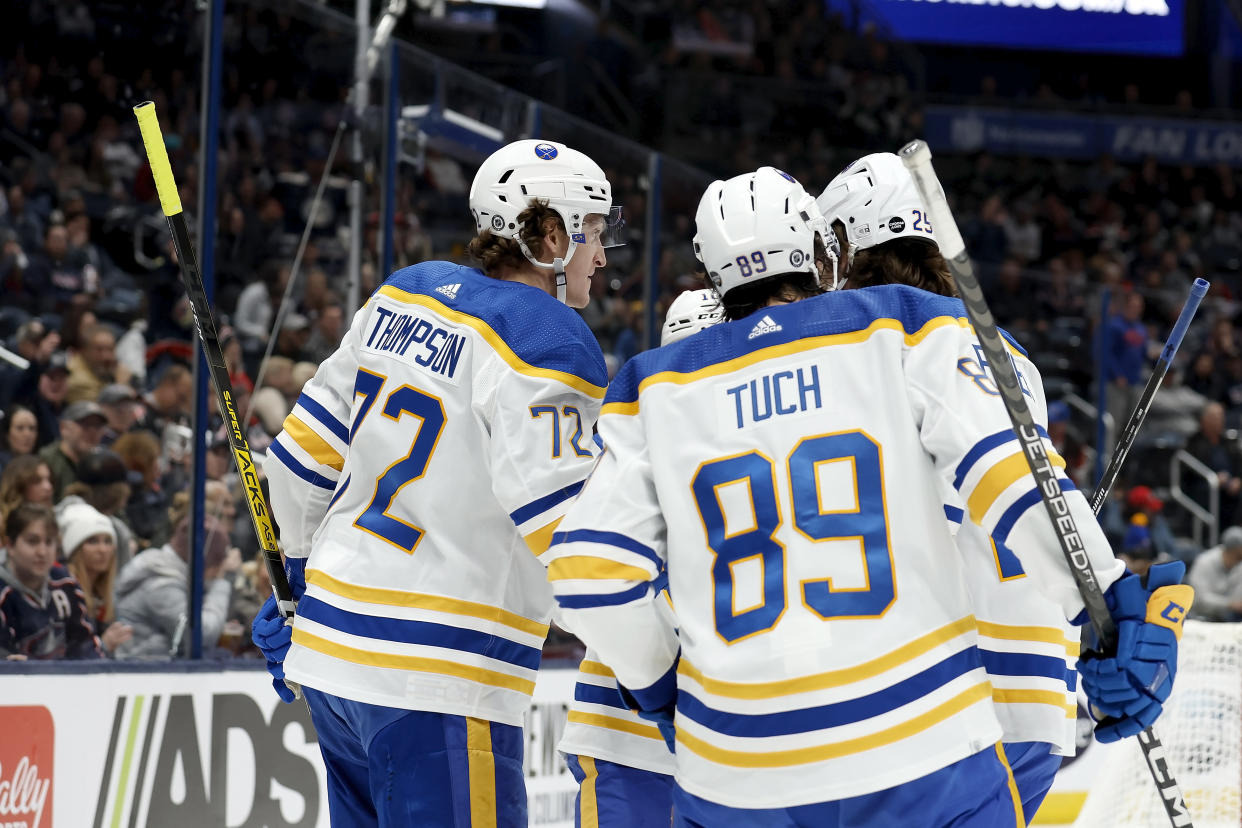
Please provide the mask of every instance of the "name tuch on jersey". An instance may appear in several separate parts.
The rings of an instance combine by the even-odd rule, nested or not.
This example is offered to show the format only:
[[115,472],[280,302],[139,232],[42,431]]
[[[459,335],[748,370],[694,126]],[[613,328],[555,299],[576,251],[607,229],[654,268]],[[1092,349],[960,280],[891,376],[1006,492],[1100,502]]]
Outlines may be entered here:
[[468,340],[466,336],[443,327],[406,310],[395,310],[382,306],[376,306],[374,320],[363,344],[365,350],[405,359],[453,380]]

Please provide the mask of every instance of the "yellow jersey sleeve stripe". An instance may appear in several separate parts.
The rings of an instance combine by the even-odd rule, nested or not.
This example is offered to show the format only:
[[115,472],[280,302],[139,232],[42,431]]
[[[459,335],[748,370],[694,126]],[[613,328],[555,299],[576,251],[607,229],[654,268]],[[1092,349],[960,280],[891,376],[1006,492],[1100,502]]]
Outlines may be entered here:
[[[967,500],[967,506],[972,518],[976,523],[980,523],[988,510],[1008,487],[1030,473],[1030,467],[1023,451],[1019,450],[993,465],[982,477]],[[1064,469],[1066,464],[1064,459],[1051,451],[1048,458],[1053,466]]]
[[606,389],[568,372],[533,366],[521,359],[503,339],[484,321],[476,317],[450,308],[431,297],[405,291],[390,285],[380,287],[379,293],[407,304],[419,305],[427,308],[444,318],[471,328],[484,338],[497,354],[516,371],[525,375],[554,380],[577,390],[595,399],[603,399]]
[[295,443],[305,451],[316,462],[330,467],[339,472],[343,469],[344,460],[342,455],[309,426],[294,414],[289,414],[283,424],[283,429]]
[[567,722],[600,727],[662,741],[662,737],[656,727],[630,721],[623,719],[580,711],[572,710],[568,713]]
[[994,688],[992,692],[993,701],[998,703],[1013,704],[1041,704],[1061,708],[1066,712],[1066,718],[1075,719],[1077,715],[1077,706],[1068,702],[1065,694],[1061,692],[1045,690],[1013,689]]
[[548,577],[550,581],[569,580],[607,580],[646,581],[651,579],[650,573],[639,567],[619,563],[610,559],[591,556],[566,556],[555,560],[548,566]]
[[487,685],[516,691],[529,695],[533,694],[534,682],[504,673],[446,660],[368,651],[333,642],[296,627],[292,630],[292,641],[311,650],[345,661],[361,665],[452,676]]
[[499,608],[449,597],[356,585],[341,581],[317,569],[308,569],[306,573],[307,583],[342,597],[363,602],[388,606],[407,607],[468,616],[502,624],[541,638],[546,637],[548,625]]
[[719,764],[742,768],[770,768],[802,765],[844,757],[898,742],[924,731],[977,703],[991,700],[991,684],[984,681],[931,709],[905,722],[865,736],[833,742],[829,744],[786,750],[763,752],[731,750],[714,746],[683,729],[678,729],[676,735],[678,744],[703,757]]
[[471,823],[472,828],[497,828],[496,772],[489,721],[471,717],[466,717],[467,753]]
[[555,531],[562,520],[563,516],[525,536],[524,539],[533,554],[539,556],[546,552],[550,545]]
[[1028,641],[1037,641],[1065,647],[1068,656],[1078,658],[1080,651],[1080,642],[1069,640],[1061,630],[1050,627],[1007,625],[979,620],[976,625],[980,635],[1001,640]]
[[616,679],[613,671],[605,665],[601,663],[584,659],[579,666],[579,670],[584,673],[597,676]]
[[1015,812],[1015,826],[1025,826],[1025,819],[1021,799],[1012,770],[1001,743],[997,741],[995,748],[998,758],[1006,773],[1008,787]]
[[737,699],[762,699],[839,687],[878,676],[929,651],[942,644],[974,630],[976,622],[974,616],[968,616],[924,635],[901,647],[875,659],[848,668],[795,678],[768,682],[733,682],[706,677],[685,658],[679,662],[678,673],[694,680],[710,694]]

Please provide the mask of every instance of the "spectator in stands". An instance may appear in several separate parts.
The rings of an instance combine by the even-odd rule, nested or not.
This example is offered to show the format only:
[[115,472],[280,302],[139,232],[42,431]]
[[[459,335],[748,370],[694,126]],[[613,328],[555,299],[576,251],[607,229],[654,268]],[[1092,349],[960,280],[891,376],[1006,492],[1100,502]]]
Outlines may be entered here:
[[3,542],[7,552],[6,562],[0,569],[0,656],[9,659],[89,659],[101,657],[99,643],[93,632],[85,598],[80,587],[67,570],[56,562],[57,524],[50,508],[25,503],[6,516],[3,528]]
[[85,597],[89,620],[105,654],[112,655],[119,645],[131,637],[133,629],[124,624],[115,623],[114,586],[118,569],[117,554],[117,540],[112,521],[105,515],[88,505],[80,502],[58,511],[57,521],[60,533],[62,556],[67,562],[66,567],[80,586]]
[[[1200,417],[1200,428],[1186,443],[1185,450],[1217,474],[1219,486],[1221,525],[1233,525],[1242,488],[1242,454],[1236,439],[1227,439],[1225,433],[1225,409],[1220,403],[1212,402],[1203,407]],[[1188,494],[1207,509],[1209,504],[1207,485],[1196,476],[1187,481],[1186,488]]]
[[50,356],[45,364],[36,370],[37,376],[34,382],[35,390],[29,397],[19,397],[18,400],[28,405],[37,416],[39,433],[38,440],[40,446],[46,445],[60,438],[60,419],[65,406],[65,399],[68,387],[68,376],[67,355],[62,351],[57,351]]
[[302,349],[303,358],[317,365],[321,363],[339,347],[344,331],[344,312],[340,302],[334,298],[324,304],[315,320],[312,332]]
[[[190,522],[187,517],[176,526],[169,544],[143,551],[121,570],[116,591],[118,620],[133,627],[133,637],[118,648],[117,657],[127,659],[164,659],[174,657],[183,650],[187,625],[188,564],[191,544]],[[204,520],[205,590],[201,620],[203,644],[209,649],[218,641],[227,615],[233,574],[241,567],[240,552],[228,546],[227,533],[221,529],[218,521],[209,516]]]
[[290,275],[289,267],[279,260],[269,260],[263,264],[260,274],[260,280],[250,283],[240,294],[233,317],[233,325],[242,341],[243,349],[248,356],[261,354],[266,345],[271,329],[275,311],[279,306]]
[[101,407],[93,401],[81,401],[69,405],[63,411],[59,422],[61,435],[59,440],[44,447],[39,453],[51,471],[55,500],[60,500],[67,487],[78,479],[78,463],[86,454],[99,445],[107,419]]
[[1066,473],[1080,488],[1086,483],[1090,474],[1091,459],[1080,435],[1072,426],[1069,406],[1063,401],[1055,400],[1048,403],[1048,431],[1055,450],[1066,462]]
[[139,399],[135,390],[127,384],[114,383],[104,387],[100,392],[97,400],[104,412],[107,422],[101,441],[102,445],[110,446],[119,438],[134,428],[141,413]]
[[1122,542],[1121,549],[1117,557],[1125,562],[1128,570],[1144,578],[1153,564],[1166,562],[1171,559],[1156,548],[1146,527],[1136,524],[1130,526]]
[[83,334],[81,349],[69,359],[69,386],[65,399],[70,403],[86,400],[97,401],[104,386],[127,379],[118,376],[114,333],[105,326],[96,323]]
[[1000,266],[995,286],[989,294],[988,302],[999,323],[1015,330],[1025,330],[1029,328],[1032,315],[1037,309],[1035,302],[1035,295],[1032,284],[1025,278],[1020,260],[1014,257],[1007,257]]
[[1104,363],[1105,377],[1109,384],[1108,395],[1108,408],[1116,423],[1124,423],[1132,410],[1142,389],[1143,376],[1146,368],[1148,332],[1142,320],[1145,305],[1143,295],[1132,289],[1121,298],[1121,311],[1110,316],[1105,331],[1105,356]]
[[302,314],[295,312],[290,312],[284,317],[273,354],[285,357],[296,363],[303,360],[304,349],[310,337],[311,333],[309,320]]
[[172,527],[167,516],[168,498],[160,478],[160,444],[154,435],[144,430],[134,430],[123,435],[113,444],[112,449],[120,458],[131,474],[131,493],[126,509],[126,519],[134,532],[139,548],[161,545],[167,541]]
[[189,415],[193,400],[193,388],[192,375],[188,367],[179,362],[171,362],[156,376],[154,388],[142,397],[146,412],[136,425],[162,438],[166,426],[170,424],[189,425]]
[[39,379],[50,359],[60,346],[60,335],[58,331],[48,329],[40,318],[34,317],[23,323],[16,332],[15,351],[31,364],[25,369],[6,363],[0,363],[0,402],[7,406],[11,401],[28,401],[36,392]]
[[1242,564],[1242,527],[1232,526],[1222,534],[1220,545],[1207,550],[1197,557],[1191,567],[1186,580],[1195,590],[1195,599],[1189,617],[1213,621],[1233,621],[1242,620]]
[[90,506],[109,518],[113,526],[118,566],[124,566],[139,550],[132,531],[124,519],[126,506],[131,492],[128,470],[120,457],[113,451],[100,447],[87,452],[77,465],[77,480],[65,488],[63,498],[55,505],[58,518],[65,509],[81,504]]
[[205,473],[208,480],[218,481],[224,479],[231,472],[233,463],[227,427],[223,425],[207,434],[207,451],[205,457]]
[[33,454],[37,446],[38,431],[36,414],[29,408],[20,404],[15,404],[8,409],[3,420],[3,436],[0,440],[0,471],[15,457]]
[[53,504],[53,487],[50,470],[46,462],[37,455],[27,455],[17,457],[7,465],[0,477],[0,527],[5,517],[23,503],[30,503],[51,508]]
[[47,229],[42,250],[32,255],[30,263],[24,272],[27,290],[39,297],[38,310],[60,312],[75,295],[97,293],[99,286],[99,273],[95,266],[89,262],[83,251],[70,249],[68,228],[62,224],[52,224]]

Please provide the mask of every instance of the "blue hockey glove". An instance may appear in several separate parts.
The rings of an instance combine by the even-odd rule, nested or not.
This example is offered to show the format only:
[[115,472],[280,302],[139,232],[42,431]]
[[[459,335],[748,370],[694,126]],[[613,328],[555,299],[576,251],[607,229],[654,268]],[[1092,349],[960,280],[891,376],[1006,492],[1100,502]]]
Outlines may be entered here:
[[618,688],[623,702],[627,707],[637,713],[639,717],[656,725],[670,752],[675,753],[675,729],[674,720],[676,703],[675,699],[656,709],[646,710],[642,709],[632,693],[618,683]]
[[1126,575],[1110,587],[1104,596],[1119,630],[1115,654],[1107,655],[1086,650],[1077,664],[1094,715],[1103,720],[1096,730],[1097,739],[1102,742],[1114,741],[1137,733],[1154,723],[1171,691],[1177,667],[1177,652],[1184,619],[1193,601],[1193,588],[1180,584],[1186,565],[1177,561],[1152,567],[1145,581],[1134,575]]
[[252,623],[252,639],[265,656],[267,669],[273,677],[273,686],[283,702],[289,703],[295,700],[295,694],[284,682],[283,662],[291,644],[292,628],[278,610],[274,596],[269,596]]

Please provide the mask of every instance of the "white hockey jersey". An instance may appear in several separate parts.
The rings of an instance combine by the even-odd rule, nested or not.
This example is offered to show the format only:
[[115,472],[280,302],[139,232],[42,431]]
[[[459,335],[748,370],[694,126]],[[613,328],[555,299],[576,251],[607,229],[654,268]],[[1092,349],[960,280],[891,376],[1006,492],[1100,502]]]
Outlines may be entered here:
[[[573,699],[570,703],[565,727],[557,749],[567,755],[585,756],[651,772],[672,775],[676,765],[674,753],[670,752],[656,726],[640,717],[622,703],[615,675],[599,658],[593,650],[588,649],[580,664]],[[660,608],[668,610],[669,623],[674,623],[666,591],[655,601]]]
[[[659,686],[676,663],[677,783],[695,795],[735,807],[783,807],[848,797],[905,783],[987,748],[1001,737],[964,570],[966,564],[946,525],[941,481],[952,486],[974,521],[1017,554],[1034,583],[1070,617],[1083,607],[1033,483],[1000,399],[991,392],[961,302],[898,285],[835,293],[769,309],[630,360],[614,381],[599,420],[606,451],[554,538],[548,575],[570,625],[630,689]],[[1081,494],[1067,494],[1102,587],[1122,573]],[[651,582],[666,565],[681,639],[654,608]]]
[[[1027,577],[1018,559],[1004,544],[998,545],[973,521],[963,521],[965,508],[953,487],[945,486],[946,514],[957,545],[966,560],[965,572],[974,602],[982,661],[993,687],[993,699],[1003,731],[1003,742],[1047,742],[1057,754],[1071,756],[1076,752],[1077,684],[1076,664],[1079,652],[1080,629],[1067,621],[1061,608],[1049,600]],[[1022,387],[1042,437],[1046,438],[1047,406],[1041,375],[1021,350],[1012,353]],[[973,450],[954,475],[965,477],[973,463],[995,465],[1014,455],[1015,444],[1003,433]],[[976,375],[984,358],[978,353],[960,368]],[[1064,470],[1064,459],[1050,452],[1053,464]],[[990,380],[980,380],[988,394],[996,390]],[[1073,485],[1062,475],[1063,489]]]
[[285,670],[291,680],[343,697],[379,705],[464,715],[520,726],[529,702],[553,605],[543,566],[538,558],[594,462],[591,434],[607,378],[600,347],[579,315],[540,289],[489,278],[475,269],[431,261],[395,272],[358,313],[340,347],[309,381],[267,456],[273,508],[287,554],[307,558],[307,591],[299,604]]

